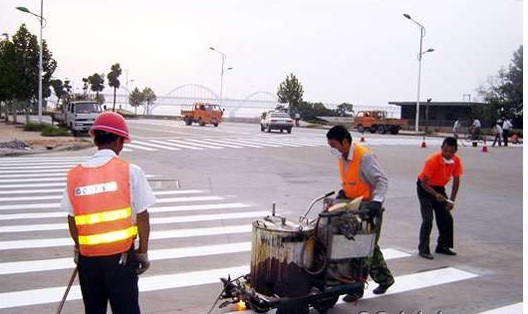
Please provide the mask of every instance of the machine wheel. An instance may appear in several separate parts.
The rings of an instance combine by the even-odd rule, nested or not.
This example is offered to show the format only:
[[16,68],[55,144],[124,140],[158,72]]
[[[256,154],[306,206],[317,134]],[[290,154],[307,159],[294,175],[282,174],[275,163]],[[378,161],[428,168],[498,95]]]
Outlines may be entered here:
[[200,118],[198,122],[200,126],[205,126],[205,122],[201,119]]
[[373,126],[369,128],[369,131],[372,133],[376,133],[377,129],[378,130],[377,126]]
[[391,128],[390,133],[394,135],[398,134],[399,130],[399,128],[395,126]]
[[327,313],[327,311],[333,307],[337,302],[339,298],[339,295],[333,295],[322,299],[318,300],[312,304],[315,309],[321,314]]
[[288,128],[287,131],[288,134],[290,134],[292,130],[292,128]]
[[272,126],[268,125],[267,130],[268,133],[271,133],[271,127]]
[[217,123],[213,123],[213,125],[214,127],[218,127],[219,124]]
[[385,134],[387,131],[386,127],[383,125],[379,125],[378,128],[378,132],[381,134]]
[[280,132],[283,133],[283,129],[280,129]]
[[365,129],[363,126],[363,124],[362,126],[361,124],[357,126],[357,129],[359,133],[364,133]]
[[261,128],[261,132],[264,132],[265,131],[265,127],[261,124],[260,126]]

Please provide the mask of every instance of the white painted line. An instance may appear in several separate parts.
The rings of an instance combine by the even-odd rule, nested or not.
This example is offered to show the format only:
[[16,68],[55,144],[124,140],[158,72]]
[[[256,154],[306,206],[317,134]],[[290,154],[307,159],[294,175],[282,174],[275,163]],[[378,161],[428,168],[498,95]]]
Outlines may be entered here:
[[4,184],[0,185],[0,188],[29,188],[44,187],[48,188],[49,187],[65,187],[67,183],[63,182],[58,182],[60,183],[49,183],[29,184],[31,183],[23,184]]
[[[253,212],[244,212],[215,214],[180,216],[174,216],[154,218],[150,218],[150,225],[190,222],[207,221],[224,220],[250,218],[261,217],[267,216],[268,212],[260,211],[255,211]],[[1,226],[0,227],[0,233],[7,233],[30,232],[40,231],[59,230],[68,230],[68,224],[66,223],[33,224]],[[64,220],[66,220],[67,215],[63,213]]]
[[518,303],[503,307],[483,312],[478,313],[480,314],[522,314],[523,312],[523,302],[519,302],[521,303]]
[[[203,201],[214,201],[223,200],[223,198],[218,196],[198,196],[196,197],[187,197],[165,198],[158,198],[156,201],[157,204],[168,203],[194,202]],[[6,210],[27,209],[32,209],[55,208],[60,208],[60,203],[32,203],[30,204],[18,204],[4,205],[0,205],[0,210]]]
[[[179,288],[217,283],[221,285],[219,278],[231,276],[232,279],[249,273],[249,266],[236,266],[231,267],[201,271],[197,271],[164,275],[152,276],[144,275],[139,278],[139,288],[140,292],[154,291]],[[470,279],[476,277],[477,275],[453,268],[445,268],[447,269],[436,270],[401,276],[396,277],[396,284],[401,283],[409,289],[406,290],[401,289],[398,293],[450,283]],[[0,293],[0,308],[8,308],[26,306],[49,303],[59,302],[65,290],[65,287],[53,287],[47,288]],[[73,285],[68,296],[68,300],[78,300],[82,299],[79,285]],[[251,310],[226,313],[225,314],[253,313]],[[393,294],[394,286],[385,295]],[[411,285],[415,283],[420,283],[418,288]],[[365,294],[364,299],[373,297]]]
[[45,174],[33,172],[35,173],[12,174],[6,175],[0,175],[0,178],[21,178],[40,177],[66,177],[67,172],[65,170],[64,172],[56,173],[45,173]]
[[226,147],[240,149],[238,148],[242,148],[242,146],[239,146],[233,145],[227,141],[222,141],[215,139],[208,138],[208,139],[203,140],[208,143],[212,143],[214,145],[220,145]]
[[225,144],[223,143],[228,143],[229,145],[234,144],[238,146],[235,146],[239,148],[243,147],[260,148],[262,148],[262,146],[253,145],[249,144],[239,143],[233,143],[233,141],[229,139],[208,139],[208,141],[211,141],[220,143]]
[[38,182],[46,182],[61,181],[65,181],[66,177],[64,174],[63,176],[55,178],[41,178],[21,179],[12,179],[14,180],[8,179],[4,180],[0,180],[0,183],[21,183],[25,182],[29,183]]
[[[395,277],[395,283],[384,295],[376,295],[372,293],[372,289],[378,286],[373,282],[369,280],[369,288],[366,290],[362,299],[377,298],[389,295],[437,286],[470,279],[477,277],[476,274],[471,273],[451,267],[428,271],[405,275]],[[223,314],[240,314],[244,313],[249,314],[254,312],[247,310],[245,311],[240,311],[225,313]],[[348,306],[343,300],[344,294],[339,299],[338,304],[343,304],[343,306]],[[269,313],[275,313],[275,310],[271,310]],[[355,306],[352,302],[351,306]]]
[[[42,169],[36,170],[38,169],[34,169],[30,170],[8,170],[0,171],[0,175],[13,174],[18,174],[31,173],[33,174],[38,173],[40,174],[55,173],[61,170],[59,169]],[[67,172],[66,170],[70,168],[65,168],[65,171],[61,172],[63,174]],[[74,166],[73,164],[72,167]]]
[[16,167],[11,166],[3,167],[5,166],[0,166],[0,170],[14,170],[12,169],[19,170],[30,169],[34,170],[49,169],[62,169],[66,170],[71,168],[71,167],[75,166],[80,163],[73,163],[67,165],[61,166],[63,165],[57,166],[58,165],[46,166],[42,165],[42,166],[29,165],[25,165],[15,166]]
[[[251,242],[238,242],[234,243],[191,247],[182,248],[178,248],[154,250],[149,250],[149,259],[152,261],[157,260],[174,259],[215,255],[249,252],[251,249]],[[0,263],[0,275],[37,272],[64,269],[71,269],[75,267],[73,257],[40,260]]]
[[[61,193],[65,190],[63,189],[35,189],[31,190],[30,189],[26,190],[2,190],[0,191],[0,195],[4,195],[23,194],[34,194],[53,193]],[[4,186],[0,186],[1,187],[6,187]]]
[[182,143],[185,145],[191,145],[196,147],[200,147],[206,149],[223,149],[224,147],[217,146],[206,144],[205,145],[202,141],[198,141],[202,143],[196,143],[192,141],[186,140],[179,140],[176,142],[176,140],[171,140],[171,142],[181,143]]
[[128,143],[123,146],[129,148],[134,148],[147,151],[157,151],[157,149],[150,148],[137,145]]
[[[253,226],[249,225],[234,225],[232,226],[211,227],[205,228],[183,229],[159,231],[151,232],[150,239],[153,240],[175,238],[183,238],[201,236],[222,235],[251,232]],[[6,250],[34,248],[51,247],[69,246],[73,245],[73,240],[70,238],[47,238],[43,239],[18,240],[6,241],[0,241],[0,251]]]
[[[195,139],[185,139],[187,142],[196,143],[195,145],[200,145],[208,148],[211,147],[216,147],[223,148],[227,147],[234,148],[232,147],[234,146],[223,144],[210,142],[212,141],[209,139],[203,139],[199,140]],[[241,147],[233,147],[235,148],[239,148]]]
[[63,195],[56,195],[48,196],[50,195],[46,196],[30,196],[10,197],[0,197],[0,202],[6,202],[23,201],[42,200],[54,200],[61,199]]
[[134,140],[133,143],[136,144],[142,145],[144,146],[157,148],[171,150],[176,151],[181,149],[179,148],[172,147],[165,145],[163,145],[152,143],[142,141]]
[[245,143],[253,145],[255,145],[263,147],[280,147],[280,145],[272,144],[270,144],[266,142],[262,142],[257,140],[241,139],[232,139],[230,140],[236,143]]
[[[182,144],[177,141],[169,139],[169,140],[166,141],[170,142],[165,144],[178,147],[183,148],[194,150],[203,150],[203,148],[186,145]],[[162,142],[160,141],[152,140],[154,141],[152,142]]]
[[[246,208],[250,206],[245,204],[239,203],[224,203],[222,204],[208,204],[186,205],[178,206],[156,207],[149,208],[148,211],[151,213],[170,212],[193,211],[209,210],[222,209],[231,209]],[[58,212],[50,212],[28,213],[6,214],[0,215],[0,221],[5,220],[28,219],[56,218],[61,217],[66,217],[66,213],[60,211]]]

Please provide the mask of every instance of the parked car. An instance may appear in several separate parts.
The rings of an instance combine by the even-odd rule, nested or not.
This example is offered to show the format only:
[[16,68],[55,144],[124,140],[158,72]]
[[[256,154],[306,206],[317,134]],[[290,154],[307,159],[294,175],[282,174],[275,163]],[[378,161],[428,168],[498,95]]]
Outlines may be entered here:
[[290,134],[293,126],[293,120],[289,117],[287,113],[281,112],[268,112],[264,118],[260,121],[261,130],[263,133],[266,129],[268,133],[272,130],[279,130],[281,131],[286,130]]

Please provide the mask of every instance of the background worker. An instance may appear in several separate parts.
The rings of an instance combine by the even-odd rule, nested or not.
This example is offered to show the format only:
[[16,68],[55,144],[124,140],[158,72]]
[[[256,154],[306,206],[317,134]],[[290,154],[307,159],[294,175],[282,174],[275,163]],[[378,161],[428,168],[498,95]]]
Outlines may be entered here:
[[503,132],[501,125],[502,123],[500,119],[498,120],[497,120],[493,127],[494,140],[492,144],[492,147],[494,147],[497,142],[499,147],[501,146],[502,131]]
[[[378,241],[380,236],[382,220],[382,207],[388,187],[388,180],[374,155],[366,148],[356,143],[352,143],[352,137],[348,130],[342,125],[336,125],[327,132],[327,138],[328,144],[336,153],[339,157],[338,163],[340,176],[342,183],[342,189],[339,194],[348,199],[354,199],[362,195],[371,219],[377,218],[378,222],[376,225],[376,239],[373,255],[368,266],[369,270],[368,272],[374,281],[380,285],[372,291],[375,294],[384,294],[390,286],[394,284],[394,278],[389,270],[379,246]],[[347,302],[352,302],[362,297],[363,293],[359,294],[349,294],[343,299]]]
[[513,126],[510,120],[506,118],[504,118],[503,121],[503,125],[502,125],[504,146],[508,146],[508,138],[509,136],[510,130]]
[[[117,157],[130,137],[126,123],[122,116],[113,112],[104,112],[97,117],[90,131],[98,150],[92,157],[85,162],[70,169],[67,176],[67,185],[61,204],[62,209],[68,212],[68,221],[70,234],[75,243],[74,253],[79,273],[79,279],[86,313],[95,314],[106,314],[108,300],[113,313],[140,313],[138,297],[138,276],[149,268],[150,264],[147,253],[150,230],[149,215],[147,208],[155,203],[155,198],[143,172],[140,168]],[[139,247],[134,250],[134,240],[139,236]]]
[[[453,246],[453,235],[454,231],[453,224],[453,218],[451,214],[458,191],[460,183],[460,177],[463,172],[462,164],[458,156],[455,155],[457,151],[457,140],[453,137],[448,137],[444,139],[440,152],[435,153],[428,157],[417,179],[417,193],[420,204],[420,208],[422,219],[420,231],[418,250],[421,257],[428,259],[434,258],[430,252],[429,243],[430,234],[432,230],[433,212],[435,216],[439,234],[435,252],[448,255],[457,255],[451,249]],[[446,193],[445,186],[450,180],[453,176],[453,183],[449,200]]]

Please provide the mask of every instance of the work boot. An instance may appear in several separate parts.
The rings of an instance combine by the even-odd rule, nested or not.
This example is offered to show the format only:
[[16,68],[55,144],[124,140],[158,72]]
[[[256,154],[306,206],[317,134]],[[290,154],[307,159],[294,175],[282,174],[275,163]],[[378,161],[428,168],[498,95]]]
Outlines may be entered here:
[[343,298],[343,301],[347,303],[351,303],[356,301],[362,298],[363,296],[363,290],[348,294]]
[[436,253],[448,255],[454,256],[458,254],[457,253],[449,248],[447,247],[437,247],[435,251]]
[[434,256],[432,254],[423,252],[419,252],[419,256],[426,259],[433,260],[434,258]]
[[377,295],[382,294],[384,294],[389,288],[391,286],[394,284],[394,279],[392,279],[389,283],[385,284],[380,284],[377,288],[373,290],[373,293]]

